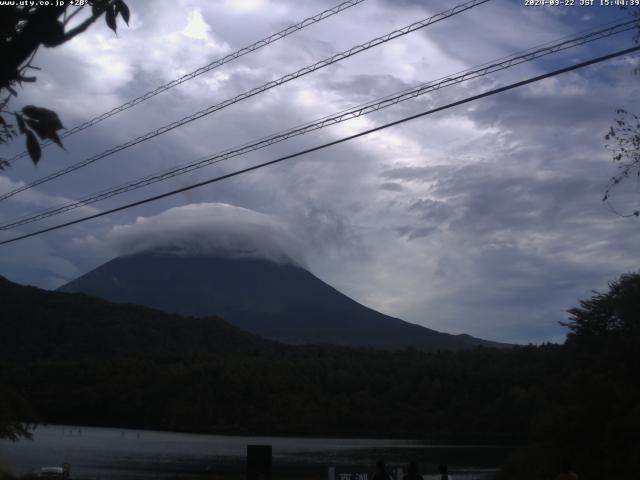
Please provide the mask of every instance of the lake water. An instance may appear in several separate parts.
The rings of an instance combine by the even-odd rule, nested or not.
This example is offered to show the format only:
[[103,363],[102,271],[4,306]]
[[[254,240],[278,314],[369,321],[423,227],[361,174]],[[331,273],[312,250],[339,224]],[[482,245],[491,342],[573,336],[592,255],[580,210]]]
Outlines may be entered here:
[[243,478],[247,444],[273,445],[273,477],[327,479],[328,466],[335,466],[339,471],[372,473],[376,460],[381,457],[390,465],[405,465],[410,460],[417,460],[428,479],[435,470],[435,464],[447,462],[456,480],[485,478],[508,454],[508,449],[499,447],[473,446],[429,445],[417,441],[373,439],[343,439],[206,435],[106,428],[51,425],[37,427],[32,440],[16,442],[0,441],[0,467],[18,474],[30,473],[44,466],[56,466],[68,462],[71,466],[71,477],[91,480],[112,479],[138,479],[143,480],[177,478]]

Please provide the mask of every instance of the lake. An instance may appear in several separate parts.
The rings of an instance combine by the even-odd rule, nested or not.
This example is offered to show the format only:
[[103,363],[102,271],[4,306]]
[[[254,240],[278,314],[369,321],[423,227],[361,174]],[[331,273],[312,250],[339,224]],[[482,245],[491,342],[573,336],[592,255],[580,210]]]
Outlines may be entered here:
[[37,427],[32,441],[10,442],[0,440],[0,469],[5,468],[17,474],[26,474],[45,466],[54,466],[69,463],[71,467],[71,477],[94,480],[109,479],[138,479],[143,480],[177,478],[244,478],[246,447],[250,444],[273,445],[273,475],[276,479],[280,477],[326,479],[329,466],[334,466],[340,471],[372,473],[377,459],[382,458],[390,465],[404,466],[410,460],[416,460],[428,479],[436,472],[435,466],[443,461],[449,464],[455,480],[485,478],[509,455],[508,447],[449,445],[431,445],[413,440],[264,437],[190,434],[168,432],[56,425]]

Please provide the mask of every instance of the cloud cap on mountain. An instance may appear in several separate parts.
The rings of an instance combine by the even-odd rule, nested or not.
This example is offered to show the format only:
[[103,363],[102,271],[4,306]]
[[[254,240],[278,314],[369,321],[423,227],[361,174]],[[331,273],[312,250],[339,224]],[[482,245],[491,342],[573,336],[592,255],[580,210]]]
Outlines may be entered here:
[[290,263],[302,266],[306,264],[301,243],[291,233],[287,225],[271,216],[252,210],[222,203],[198,203],[169,209],[157,215],[146,217],[137,217],[133,223],[116,226],[105,236],[105,242],[120,255],[129,255],[149,251],[168,252],[185,255],[208,255],[232,258],[259,258],[282,263]]

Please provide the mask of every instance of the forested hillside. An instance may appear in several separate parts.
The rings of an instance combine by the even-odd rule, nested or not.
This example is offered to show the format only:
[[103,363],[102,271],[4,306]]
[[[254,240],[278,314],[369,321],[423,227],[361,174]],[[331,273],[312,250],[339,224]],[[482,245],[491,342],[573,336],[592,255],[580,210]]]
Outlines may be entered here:
[[[522,446],[503,468],[503,478],[546,478],[569,460],[582,479],[629,478],[640,469],[640,387],[637,377],[640,361],[640,274],[623,276],[607,293],[597,294],[569,312],[567,344],[518,347],[507,349],[480,348],[459,352],[384,351],[341,347],[286,347],[264,342],[217,321],[229,337],[228,347],[194,334],[170,339],[177,319],[196,332],[209,331],[197,320],[168,316],[137,307],[119,306],[77,295],[59,294],[39,299],[43,314],[37,322],[21,316],[8,328],[8,315],[3,318],[0,382],[25,399],[31,410],[28,420],[51,422],[206,432],[282,435],[408,437],[447,442],[508,444]],[[49,346],[53,339],[73,331],[68,326],[83,328],[68,320],[79,311],[70,298],[86,304],[87,322],[91,322],[91,308],[112,309],[116,329],[109,330],[99,321],[92,323],[96,340],[107,330],[112,337],[101,351],[67,344],[64,355]],[[17,287],[6,303],[43,292]],[[18,348],[5,338],[15,327],[22,330]],[[28,335],[29,327],[19,327],[20,320],[44,331]],[[117,317],[140,312],[136,320]],[[57,317],[51,313],[58,308],[66,314]],[[142,348],[148,335],[152,348]],[[32,308],[25,299],[19,309]],[[27,337],[31,343],[26,349],[21,345]]]
[[0,358],[10,360],[82,358],[89,357],[99,358],[123,355],[133,355],[217,353],[258,348],[270,348],[275,344],[234,327],[217,317],[198,318],[182,317],[140,306],[116,304],[85,295],[54,292],[19,285],[0,277],[0,298],[2,302],[2,319],[0,323]]

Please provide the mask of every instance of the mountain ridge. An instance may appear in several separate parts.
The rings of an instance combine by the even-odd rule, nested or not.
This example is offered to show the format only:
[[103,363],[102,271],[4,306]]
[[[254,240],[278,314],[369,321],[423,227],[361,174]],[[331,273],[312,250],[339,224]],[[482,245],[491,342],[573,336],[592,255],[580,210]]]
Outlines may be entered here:
[[465,349],[480,346],[505,346],[499,343],[475,338],[466,334],[455,335],[440,332],[386,315],[362,305],[316,277],[303,267],[293,263],[279,263],[259,258],[224,258],[219,256],[178,254],[154,250],[115,258],[59,288],[62,292],[80,292],[96,296],[118,303],[131,303],[143,305],[170,313],[198,317],[217,315],[240,328],[263,337],[289,344],[330,344],[346,346],[395,349],[400,348],[415,348],[428,351]]
[[31,360],[38,358],[56,359],[99,358],[111,358],[130,355],[189,355],[229,353],[280,348],[277,344],[241,330],[214,316],[203,318],[184,317],[137,305],[117,304],[98,298],[79,293],[56,292],[18,284],[0,276],[0,296],[3,314],[0,323],[0,359]]

